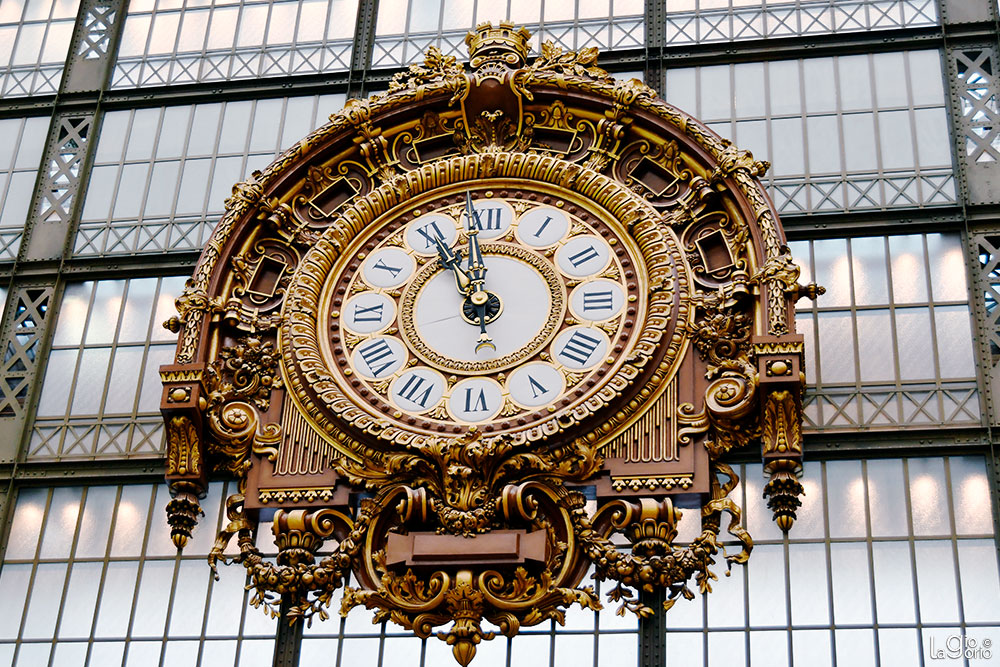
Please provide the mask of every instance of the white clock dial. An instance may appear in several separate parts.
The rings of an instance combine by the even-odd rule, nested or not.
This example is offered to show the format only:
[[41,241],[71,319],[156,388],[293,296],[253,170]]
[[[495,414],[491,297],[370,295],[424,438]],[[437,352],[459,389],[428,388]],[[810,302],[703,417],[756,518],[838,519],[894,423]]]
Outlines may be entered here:
[[486,378],[470,378],[459,382],[453,387],[448,402],[448,408],[453,417],[461,421],[476,423],[488,421],[498,414],[503,405],[503,392],[501,387],[496,381]]
[[435,239],[440,238],[445,246],[451,247],[459,236],[455,221],[446,215],[438,214],[433,214],[419,217],[411,222],[407,227],[405,237],[407,245],[419,254],[436,256],[438,253]]
[[[505,234],[513,221],[514,213],[512,208],[507,202],[497,199],[473,200],[473,207],[476,219],[473,223],[478,230],[478,236],[481,241],[498,238]],[[464,225],[470,225],[463,211],[462,220]]]
[[580,370],[592,368],[602,361],[606,357],[609,346],[609,341],[607,336],[601,329],[579,326],[566,329],[557,336],[552,346],[552,358],[565,367],[572,370]]
[[550,316],[551,298],[548,285],[542,275],[528,264],[509,257],[486,254],[483,259],[488,267],[485,290],[500,297],[503,309],[499,317],[487,325],[487,331],[497,349],[476,349],[480,336],[480,327],[463,319],[462,312],[465,297],[457,292],[453,273],[443,270],[430,279],[417,296],[415,317],[417,333],[429,347],[442,356],[459,361],[476,362],[499,358],[518,351],[530,342],[542,330]]
[[561,240],[568,231],[570,225],[568,215],[556,207],[541,206],[530,210],[523,214],[519,220],[516,233],[519,240],[527,245],[538,248],[551,246]]
[[373,292],[365,292],[350,299],[345,305],[340,315],[341,322],[348,330],[360,334],[367,334],[380,331],[389,325],[395,317],[396,310],[395,301],[384,294]]
[[618,315],[624,306],[626,297],[624,291],[619,283],[605,279],[599,279],[586,282],[576,287],[570,295],[570,305],[571,311],[578,319],[586,321],[605,321]]
[[407,412],[419,413],[433,408],[442,398],[447,387],[446,379],[438,372],[425,367],[410,368],[398,376],[390,388],[389,395],[396,406]]
[[559,268],[564,274],[574,277],[587,277],[597,274],[607,267],[611,255],[610,248],[604,240],[596,236],[588,235],[582,235],[571,238],[556,252],[556,262]]
[[371,286],[388,289],[401,285],[407,281],[415,269],[415,263],[412,257],[402,249],[389,247],[374,252],[365,260],[362,270],[365,281]]
[[551,404],[561,395],[565,388],[565,379],[562,373],[552,365],[541,362],[533,362],[520,367],[511,372],[507,380],[508,391],[513,401],[519,405],[530,408],[534,408]]
[[408,357],[406,349],[402,342],[396,338],[388,336],[380,336],[363,341],[357,345],[352,355],[352,360],[355,368],[359,374],[368,379],[385,379],[403,367]]

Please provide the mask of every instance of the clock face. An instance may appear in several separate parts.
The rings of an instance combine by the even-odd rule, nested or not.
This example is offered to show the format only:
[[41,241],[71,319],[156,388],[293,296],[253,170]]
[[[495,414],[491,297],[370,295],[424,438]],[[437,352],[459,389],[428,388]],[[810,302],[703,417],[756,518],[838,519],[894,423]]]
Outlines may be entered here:
[[631,238],[585,205],[531,190],[473,188],[414,200],[411,206],[372,225],[342,260],[322,289],[320,322],[327,322],[329,334],[320,347],[338,385],[363,409],[406,430],[435,434],[481,429],[485,433],[525,430],[591,399],[617,370],[638,333],[645,309],[640,282],[642,257]]

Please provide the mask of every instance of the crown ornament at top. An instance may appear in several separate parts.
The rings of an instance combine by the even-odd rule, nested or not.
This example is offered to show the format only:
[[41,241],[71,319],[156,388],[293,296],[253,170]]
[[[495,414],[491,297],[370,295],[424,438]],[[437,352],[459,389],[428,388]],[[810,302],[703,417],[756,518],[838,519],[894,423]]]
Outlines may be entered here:
[[485,22],[476,26],[475,30],[468,33],[465,40],[470,56],[470,65],[475,69],[487,63],[500,62],[514,69],[524,67],[530,49],[528,41],[531,35],[525,27],[516,27],[512,22],[500,22],[495,28],[491,22]]

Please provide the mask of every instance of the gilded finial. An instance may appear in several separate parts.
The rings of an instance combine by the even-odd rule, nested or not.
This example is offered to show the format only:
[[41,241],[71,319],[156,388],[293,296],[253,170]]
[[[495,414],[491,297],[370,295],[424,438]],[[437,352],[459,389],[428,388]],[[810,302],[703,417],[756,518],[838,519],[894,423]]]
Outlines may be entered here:
[[516,27],[511,22],[500,22],[495,28],[491,22],[485,22],[476,26],[475,30],[468,33],[465,40],[469,52],[471,67],[477,68],[486,63],[499,62],[513,69],[521,68],[525,65],[529,50],[529,40],[531,33],[524,27]]

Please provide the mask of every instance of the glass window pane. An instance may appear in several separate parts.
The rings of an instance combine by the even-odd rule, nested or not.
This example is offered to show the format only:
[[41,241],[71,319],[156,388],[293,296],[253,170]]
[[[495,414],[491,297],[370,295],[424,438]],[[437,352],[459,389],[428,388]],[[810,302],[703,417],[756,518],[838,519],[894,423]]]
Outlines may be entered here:
[[853,629],[849,630],[837,629],[835,633],[835,642],[837,664],[847,664],[853,667],[875,667],[876,663],[875,654],[874,633],[870,630]]
[[16,639],[19,633],[28,587],[31,580],[31,574],[32,564],[17,564],[5,563],[0,572],[0,587],[4,592],[4,604],[0,606],[0,639]]
[[809,173],[816,174],[838,173],[841,169],[841,144],[836,116],[822,116],[806,117],[809,154]]
[[797,114],[802,112],[799,72],[798,62],[793,60],[774,61],[768,64],[769,88],[771,98],[770,103],[772,115]]
[[920,458],[907,460],[913,529],[915,535],[945,535],[951,532],[948,518],[946,489],[943,460],[939,458]]
[[996,545],[993,540],[959,540],[958,545],[959,571],[961,578],[962,601],[964,610],[965,622],[985,622],[994,623],[1000,621],[1000,574],[998,574]]
[[[688,632],[671,632],[668,627],[666,641],[667,667],[681,667],[685,665],[704,665],[704,651],[705,635],[700,632],[696,633]],[[633,636],[620,636],[621,640],[629,639],[635,647],[637,643]],[[609,663],[602,662],[601,664],[617,664],[617,655],[616,659]],[[602,646],[605,638],[601,638]],[[620,664],[632,664],[623,662]]]
[[138,556],[142,549],[151,497],[152,485],[125,485],[122,489],[120,498],[116,508],[111,551],[111,556]]
[[149,189],[143,209],[144,217],[166,216],[170,215],[176,199],[178,178],[181,164],[178,160],[154,163]]
[[913,576],[911,566],[910,545],[906,542],[873,542],[872,549],[877,620],[879,624],[906,623],[913,623],[916,617]]
[[754,549],[754,561],[749,567],[748,571],[750,624],[755,627],[782,626],[787,624],[784,551],[782,545],[756,545]]
[[53,636],[58,616],[63,588],[66,580],[67,567],[66,563],[45,563],[37,565],[32,584],[32,594],[29,599],[25,616],[22,634],[23,638],[49,638]]
[[736,116],[741,118],[760,117],[765,116],[765,96],[761,95],[761,91],[765,90],[764,63],[745,63],[733,65],[735,89],[734,99]]
[[707,664],[711,667],[722,667],[726,665],[746,664],[746,652],[745,637],[743,632],[715,632],[708,635],[708,660]]
[[134,342],[141,342],[146,340],[149,327],[153,301],[157,287],[158,279],[154,278],[145,278],[141,279],[133,279],[129,281],[126,301],[122,316],[122,320],[117,339],[119,343]]
[[935,301],[966,301],[968,297],[964,256],[960,241],[957,236],[950,234],[926,234],[926,241],[929,258],[930,276],[933,294]]
[[53,345],[76,345],[80,343],[90,304],[93,282],[84,282],[82,283],[72,283],[67,286],[59,306],[59,318],[53,340]]
[[87,345],[111,343],[113,339],[118,322],[125,284],[125,280],[103,280],[98,283],[89,319],[89,324],[85,341]]
[[918,105],[931,104],[940,104],[944,99],[943,77],[940,51],[936,50],[911,51],[907,52],[912,86],[911,86],[914,104]]
[[932,109],[919,109],[914,112],[914,122],[917,140],[917,146],[918,164],[922,167],[950,167],[952,162],[952,156],[948,130],[948,122],[945,109],[940,107]]
[[834,618],[837,625],[866,624],[872,621],[871,609],[872,605],[869,592],[868,548],[864,542],[858,543],[834,543],[830,545],[831,566],[833,585],[833,598]]
[[907,80],[904,62],[904,56],[902,52],[880,53],[872,55],[875,77],[875,88],[877,100],[880,107],[906,106],[908,102],[907,95]]
[[859,461],[830,461],[825,464],[828,506],[838,510],[830,513],[830,537],[864,537],[866,533],[865,504],[865,491],[861,465]]
[[123,413],[131,413],[134,408],[137,385],[137,380],[141,378],[142,359],[144,351],[142,347],[129,346],[131,347],[121,347],[116,350],[112,366],[107,398],[104,407],[104,413],[108,414]]
[[855,56],[842,56],[837,59],[837,65],[840,83],[841,109],[845,111],[860,110],[865,110],[873,108],[870,82],[869,55],[857,55]]
[[908,235],[906,236],[889,236],[889,242],[891,261],[894,300],[897,304],[927,301],[926,272],[923,244],[923,237],[919,235]]
[[211,166],[211,159],[195,159],[184,162],[182,177],[175,209],[176,214],[198,214],[205,210],[207,189],[209,184],[209,173]]
[[53,490],[45,524],[45,528],[40,553],[40,558],[68,558],[76,531],[80,508],[82,492],[81,487],[66,487]]
[[772,121],[772,151],[774,176],[795,175],[805,174],[805,167],[803,143],[803,121],[797,117],[788,119],[776,119]]
[[82,350],[79,367],[75,381],[75,391],[72,406],[72,414],[77,415],[93,415],[99,413],[101,401],[110,365],[111,348],[88,348]]
[[223,116],[223,122],[218,149],[220,153],[243,153],[247,147],[248,135],[253,103],[248,101],[240,102],[227,102]]
[[818,304],[824,307],[846,306],[851,304],[851,267],[848,258],[846,240],[838,239],[814,241],[813,248],[815,267],[815,280],[824,285],[827,289],[826,293],[818,300]]
[[772,631],[768,632],[750,632],[750,664],[764,664],[780,667],[788,665],[788,634],[783,631]]
[[942,623],[957,622],[959,618],[956,585],[956,573],[951,541],[936,540],[934,541],[918,541],[914,544],[916,561],[920,615],[922,623]]
[[971,315],[967,306],[940,306],[935,308],[934,314],[941,378],[975,378],[975,373],[972,345]]
[[166,619],[167,603],[173,583],[173,579],[175,563],[171,561],[147,561],[143,565],[136,603],[135,614],[132,629],[132,635],[139,637],[157,637],[163,635]]
[[991,534],[994,530],[988,477],[985,462],[981,457],[953,457],[948,459],[955,516],[956,532],[960,535]]
[[97,598],[104,563],[96,562],[84,562],[73,564],[66,596],[66,603],[65,608],[71,613],[63,613],[60,623],[58,635],[61,639],[74,638],[86,638],[90,636],[93,621],[97,606]]
[[892,382],[895,378],[893,339],[886,333],[891,330],[889,310],[888,309],[857,311],[857,333],[861,375],[861,382]]
[[156,108],[150,109],[138,109],[133,112],[131,127],[125,156],[127,160],[147,160],[151,158],[153,153],[153,146],[156,138],[162,109]]
[[188,142],[187,155],[212,155],[215,151],[222,110],[222,103],[215,104],[200,104],[195,106],[193,117],[188,136]]
[[117,486],[95,486],[88,488],[84,506],[84,513],[81,523],[78,542],[75,553],[77,558],[103,558],[107,551],[110,525],[109,517],[113,516],[117,497]]
[[929,311],[924,308],[907,308],[896,310],[896,330],[899,353],[900,377],[905,380],[915,380],[932,379],[936,375],[934,365],[935,358],[932,344]]
[[88,189],[82,214],[82,218],[86,220],[98,220],[108,218],[114,203],[114,190],[120,170],[118,166],[97,166],[91,172]]
[[824,384],[852,382],[857,378],[854,363],[854,328],[850,312],[820,312],[818,316],[817,323],[819,330],[821,357],[820,381]]
[[37,411],[38,416],[61,416],[66,414],[69,400],[69,392],[72,387],[73,375],[76,366],[77,350],[53,350],[48,356],[45,377]]
[[14,667],[35,667],[48,664],[52,646],[47,643],[29,643],[27,644],[22,644]]
[[789,544],[789,565],[792,623],[797,626],[810,625],[820,625],[829,623],[829,608],[826,545],[820,544]]
[[718,66],[702,67],[700,73],[701,102],[700,113],[700,119],[704,121],[728,120],[732,113],[732,96],[730,92],[730,69],[728,65],[720,65]]
[[908,534],[904,478],[901,461],[897,459],[871,460],[867,462],[868,497],[872,536],[904,536]]
[[887,665],[887,657],[891,655],[893,660],[892,667],[898,665],[902,666],[920,664],[920,639],[916,629],[907,628],[903,629],[892,628],[892,629],[878,628],[878,638],[881,664]]
[[6,546],[5,559],[9,560],[30,559],[34,557],[38,541],[38,526],[42,525],[44,519],[48,493],[46,489],[36,489],[26,488],[19,491],[17,502]]
[[708,610],[708,623],[710,628],[727,627],[744,627],[744,615],[745,604],[744,599],[744,568],[733,568],[730,575],[713,587],[713,593],[706,598]]
[[192,106],[176,106],[163,109],[163,117],[157,142],[156,155],[158,161],[168,158],[177,158],[183,156],[184,139],[187,135],[191,118]]
[[666,82],[664,98],[672,104],[689,113],[698,117],[697,104],[696,68],[683,68],[666,71]]
[[810,58],[802,60],[804,73],[806,109],[806,113],[820,113],[836,111],[836,88],[834,84],[834,58]]
[[912,169],[916,163],[916,158],[914,152],[914,142],[911,130],[910,116],[908,111],[881,111],[877,114],[882,162],[883,169]]
[[[200,560],[194,561],[182,561],[179,566],[177,578],[178,583],[183,582],[184,596],[175,596],[172,609],[168,634],[172,636],[197,636],[201,633],[204,620],[204,609],[206,604],[208,587],[211,574],[205,566],[204,562]],[[160,603],[165,606],[165,600]]]
[[212,12],[210,32],[205,43],[206,50],[227,49],[232,48],[235,38],[239,12],[239,8],[217,8]]
[[843,149],[845,161],[845,167],[847,171],[873,171],[878,168],[877,151],[877,143],[875,133],[875,119],[873,113],[853,113],[842,116],[843,132]]

